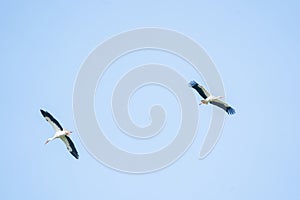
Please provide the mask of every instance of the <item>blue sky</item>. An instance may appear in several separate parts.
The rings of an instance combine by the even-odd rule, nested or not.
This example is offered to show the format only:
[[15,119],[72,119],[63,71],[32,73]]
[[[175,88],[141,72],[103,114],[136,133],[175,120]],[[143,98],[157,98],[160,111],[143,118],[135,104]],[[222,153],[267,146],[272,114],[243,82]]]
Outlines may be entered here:
[[[0,10],[1,69],[1,115],[2,133],[0,149],[2,153],[1,176],[1,195],[3,199],[157,199],[280,199],[298,199],[300,194],[298,187],[300,175],[299,148],[300,144],[298,127],[300,110],[296,102],[300,97],[296,87],[300,82],[298,78],[300,61],[299,36],[299,3],[295,1],[269,1],[265,2],[253,1],[247,3],[240,1],[219,2],[215,1],[187,1],[180,3],[169,1],[111,1],[107,0],[76,3],[71,1],[44,3],[37,1],[13,1],[2,3]],[[199,133],[192,145],[182,158],[166,169],[154,173],[135,175],[117,172],[99,163],[91,157],[80,141],[73,118],[72,97],[74,84],[81,65],[93,49],[102,42],[116,34],[139,27],[160,27],[178,31],[194,39],[205,49],[219,70],[225,87],[227,99],[237,110],[237,114],[227,118],[222,136],[212,153],[202,161],[197,158],[206,129],[211,109],[207,107],[199,108]],[[53,134],[53,130],[39,114],[40,107],[50,111],[65,127],[75,131],[73,138],[81,157],[77,161],[68,153],[61,141],[54,141],[45,146],[44,141]],[[153,61],[162,62],[172,65],[189,80],[198,79],[201,83],[201,76],[193,74],[192,70],[185,71],[180,67],[183,62],[169,55],[158,52],[141,52],[119,61],[130,67],[130,62],[136,63]],[[177,114],[175,100],[159,89],[150,88],[149,101],[165,105],[171,116]],[[132,99],[138,103],[130,108],[135,121],[140,124],[147,123],[147,119],[141,111],[148,109],[139,101],[144,98],[138,94]],[[122,135],[111,123],[105,129],[113,131],[111,138],[117,144],[125,148],[132,148],[131,142]],[[109,116],[109,111],[102,115],[101,98],[107,93],[99,87],[96,94],[99,104],[95,105],[99,122]],[[160,144],[164,144],[177,127],[171,125],[179,120],[172,116],[166,125],[170,125],[165,138],[155,140]],[[157,142],[152,142],[144,150],[156,148]],[[157,99],[158,94],[166,96],[161,102]],[[118,71],[107,74],[107,80]]]

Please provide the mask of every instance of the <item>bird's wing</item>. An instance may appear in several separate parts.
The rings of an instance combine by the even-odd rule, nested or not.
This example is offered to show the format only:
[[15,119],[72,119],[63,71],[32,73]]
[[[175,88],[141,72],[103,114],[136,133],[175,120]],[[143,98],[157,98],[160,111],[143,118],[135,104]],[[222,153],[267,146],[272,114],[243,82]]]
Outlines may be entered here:
[[216,99],[211,101],[210,102],[210,103],[219,107],[226,111],[228,114],[235,114],[235,110],[230,106],[226,103],[218,99]]
[[63,129],[62,127],[59,123],[51,114],[46,111],[42,110],[40,110],[43,116],[46,120],[47,121],[49,122],[56,132],[58,131],[62,131]]
[[79,158],[79,155],[76,149],[74,144],[70,138],[67,136],[65,135],[60,137],[65,144],[69,152],[77,159]]
[[195,81],[192,81],[188,84],[193,88],[199,93],[201,97],[205,99],[210,96],[210,94],[204,87],[200,85]]

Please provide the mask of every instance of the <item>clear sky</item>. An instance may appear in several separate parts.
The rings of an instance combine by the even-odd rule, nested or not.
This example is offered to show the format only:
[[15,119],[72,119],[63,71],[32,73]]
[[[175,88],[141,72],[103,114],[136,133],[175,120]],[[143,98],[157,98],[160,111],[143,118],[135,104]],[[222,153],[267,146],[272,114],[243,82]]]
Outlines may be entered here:
[[[269,199],[299,199],[300,169],[299,154],[300,150],[299,115],[300,111],[297,102],[300,97],[297,87],[300,83],[299,78],[300,50],[299,5],[298,1],[252,1],[247,3],[240,1],[185,1],[181,3],[173,1],[114,1],[105,0],[76,3],[72,1],[53,1],[46,3],[39,1],[16,1],[2,2],[0,8],[1,92],[1,121],[2,129],[0,150],[2,154],[0,169],[1,177],[1,199],[134,199],[234,199],[238,200]],[[211,107],[199,107],[200,118],[197,138],[182,158],[169,167],[154,173],[138,175],[122,173],[111,169],[96,161],[86,150],[79,138],[73,117],[72,98],[75,80],[81,65],[93,49],[102,42],[116,34],[139,27],[160,27],[178,31],[194,39],[203,47],[214,62],[222,77],[228,102],[236,108],[237,115],[227,117],[222,136],[212,153],[202,161],[198,159],[200,147],[208,126]],[[145,146],[143,150],[148,151],[164,145],[178,127],[174,126],[178,109],[173,97],[160,88],[149,88],[148,100],[145,106],[141,102],[144,98],[141,93],[134,96],[130,109],[135,122],[141,124],[147,124],[148,120],[146,111],[151,103],[161,103],[172,117],[166,124],[166,137],[162,137],[147,145],[144,140],[140,148],[134,138],[127,138],[111,124],[104,128],[113,133],[110,137],[113,142],[125,149],[136,151]],[[72,138],[80,154],[80,159],[76,160],[68,153],[61,141],[54,141],[45,146],[44,141],[54,133],[39,112],[40,108],[47,110],[57,118],[63,126],[74,131]],[[115,63],[115,65],[126,63],[128,67],[153,61],[171,64],[189,80],[196,79],[202,83],[201,76],[193,74],[192,70],[185,71],[180,66],[185,64],[180,59],[161,52],[151,52],[143,51]],[[102,106],[101,102],[107,92],[99,86],[96,96],[97,101],[96,106],[98,121],[111,118],[111,112],[101,113]],[[111,70],[103,81],[113,78],[120,72]],[[160,102],[158,96],[164,97]]]

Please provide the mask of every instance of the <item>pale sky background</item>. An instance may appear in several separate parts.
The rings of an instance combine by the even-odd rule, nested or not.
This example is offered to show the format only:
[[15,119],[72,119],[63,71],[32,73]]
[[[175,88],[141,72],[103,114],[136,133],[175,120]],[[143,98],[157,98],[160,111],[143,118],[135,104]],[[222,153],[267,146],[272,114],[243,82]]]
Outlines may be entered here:
[[[240,1],[185,1],[181,3],[170,1],[107,1],[87,1],[79,3],[72,1],[52,1],[48,4],[37,1],[18,1],[2,2],[0,8],[1,93],[1,112],[0,116],[2,128],[0,147],[2,154],[0,170],[1,180],[0,193],[1,199],[131,199],[214,199],[246,200],[261,199],[299,199],[300,169],[299,153],[300,149],[299,115],[300,111],[297,102],[300,98],[297,87],[300,83],[299,78],[300,50],[299,5],[298,1],[252,1],[247,3]],[[191,147],[179,160],[169,167],[154,173],[138,175],[122,173],[111,169],[96,161],[86,150],[79,138],[73,117],[72,98],[74,84],[81,65],[93,49],[102,42],[118,33],[141,27],[160,27],[178,31],[192,38],[203,47],[214,62],[222,77],[228,102],[236,108],[237,115],[227,117],[222,136],[212,153],[202,161],[198,159],[200,147],[209,122],[211,107],[199,107],[199,132]],[[108,91],[105,87],[105,80],[116,80],[115,75],[119,73],[117,66],[125,63],[128,68],[136,65],[155,61],[171,65],[188,80],[195,79],[202,83],[201,77],[192,70],[184,70],[189,66],[178,58],[159,51],[152,52],[142,51],[120,60],[105,77],[96,95],[96,108],[99,124],[104,118],[108,120],[104,128],[115,145],[134,151],[151,151],[167,143],[178,128],[177,118],[178,110],[174,97],[161,88],[149,88],[150,94],[142,91],[133,97],[130,111],[136,123],[147,124],[147,110],[152,102],[165,105],[169,117],[166,126],[165,137],[158,138],[148,144],[139,145],[138,141],[130,142],[134,138],[127,138],[109,121],[111,114],[105,104],[109,99],[104,100]],[[39,111],[40,107],[47,110],[57,118],[63,126],[76,132],[72,136],[80,155],[80,159],[76,160],[69,154],[61,141],[54,141],[45,146],[44,141],[53,134],[53,130],[42,117]],[[164,94],[162,100],[157,98]],[[102,109],[108,110],[102,114]]]

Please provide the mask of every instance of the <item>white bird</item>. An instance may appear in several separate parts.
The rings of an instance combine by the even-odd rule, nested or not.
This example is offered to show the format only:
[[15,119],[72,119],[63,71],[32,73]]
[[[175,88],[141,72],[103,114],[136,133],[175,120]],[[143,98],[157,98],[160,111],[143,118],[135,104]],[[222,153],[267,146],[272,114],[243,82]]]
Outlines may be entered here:
[[206,104],[210,103],[214,105],[219,107],[224,110],[229,114],[235,114],[235,110],[230,106],[226,103],[220,100],[220,99],[224,97],[220,96],[218,96],[216,97],[210,94],[204,87],[200,85],[195,81],[191,81],[189,84],[189,86],[196,90],[200,95],[203,99],[200,104]]
[[69,135],[73,132],[62,128],[62,127],[56,119],[49,113],[48,112],[41,109],[42,110],[40,110],[43,116],[51,125],[54,128],[55,132],[54,136],[50,138],[47,139],[45,143],[46,144],[51,141],[57,138],[60,138],[65,144],[69,152],[77,159],[79,158],[79,156],[74,144],[70,138]]

